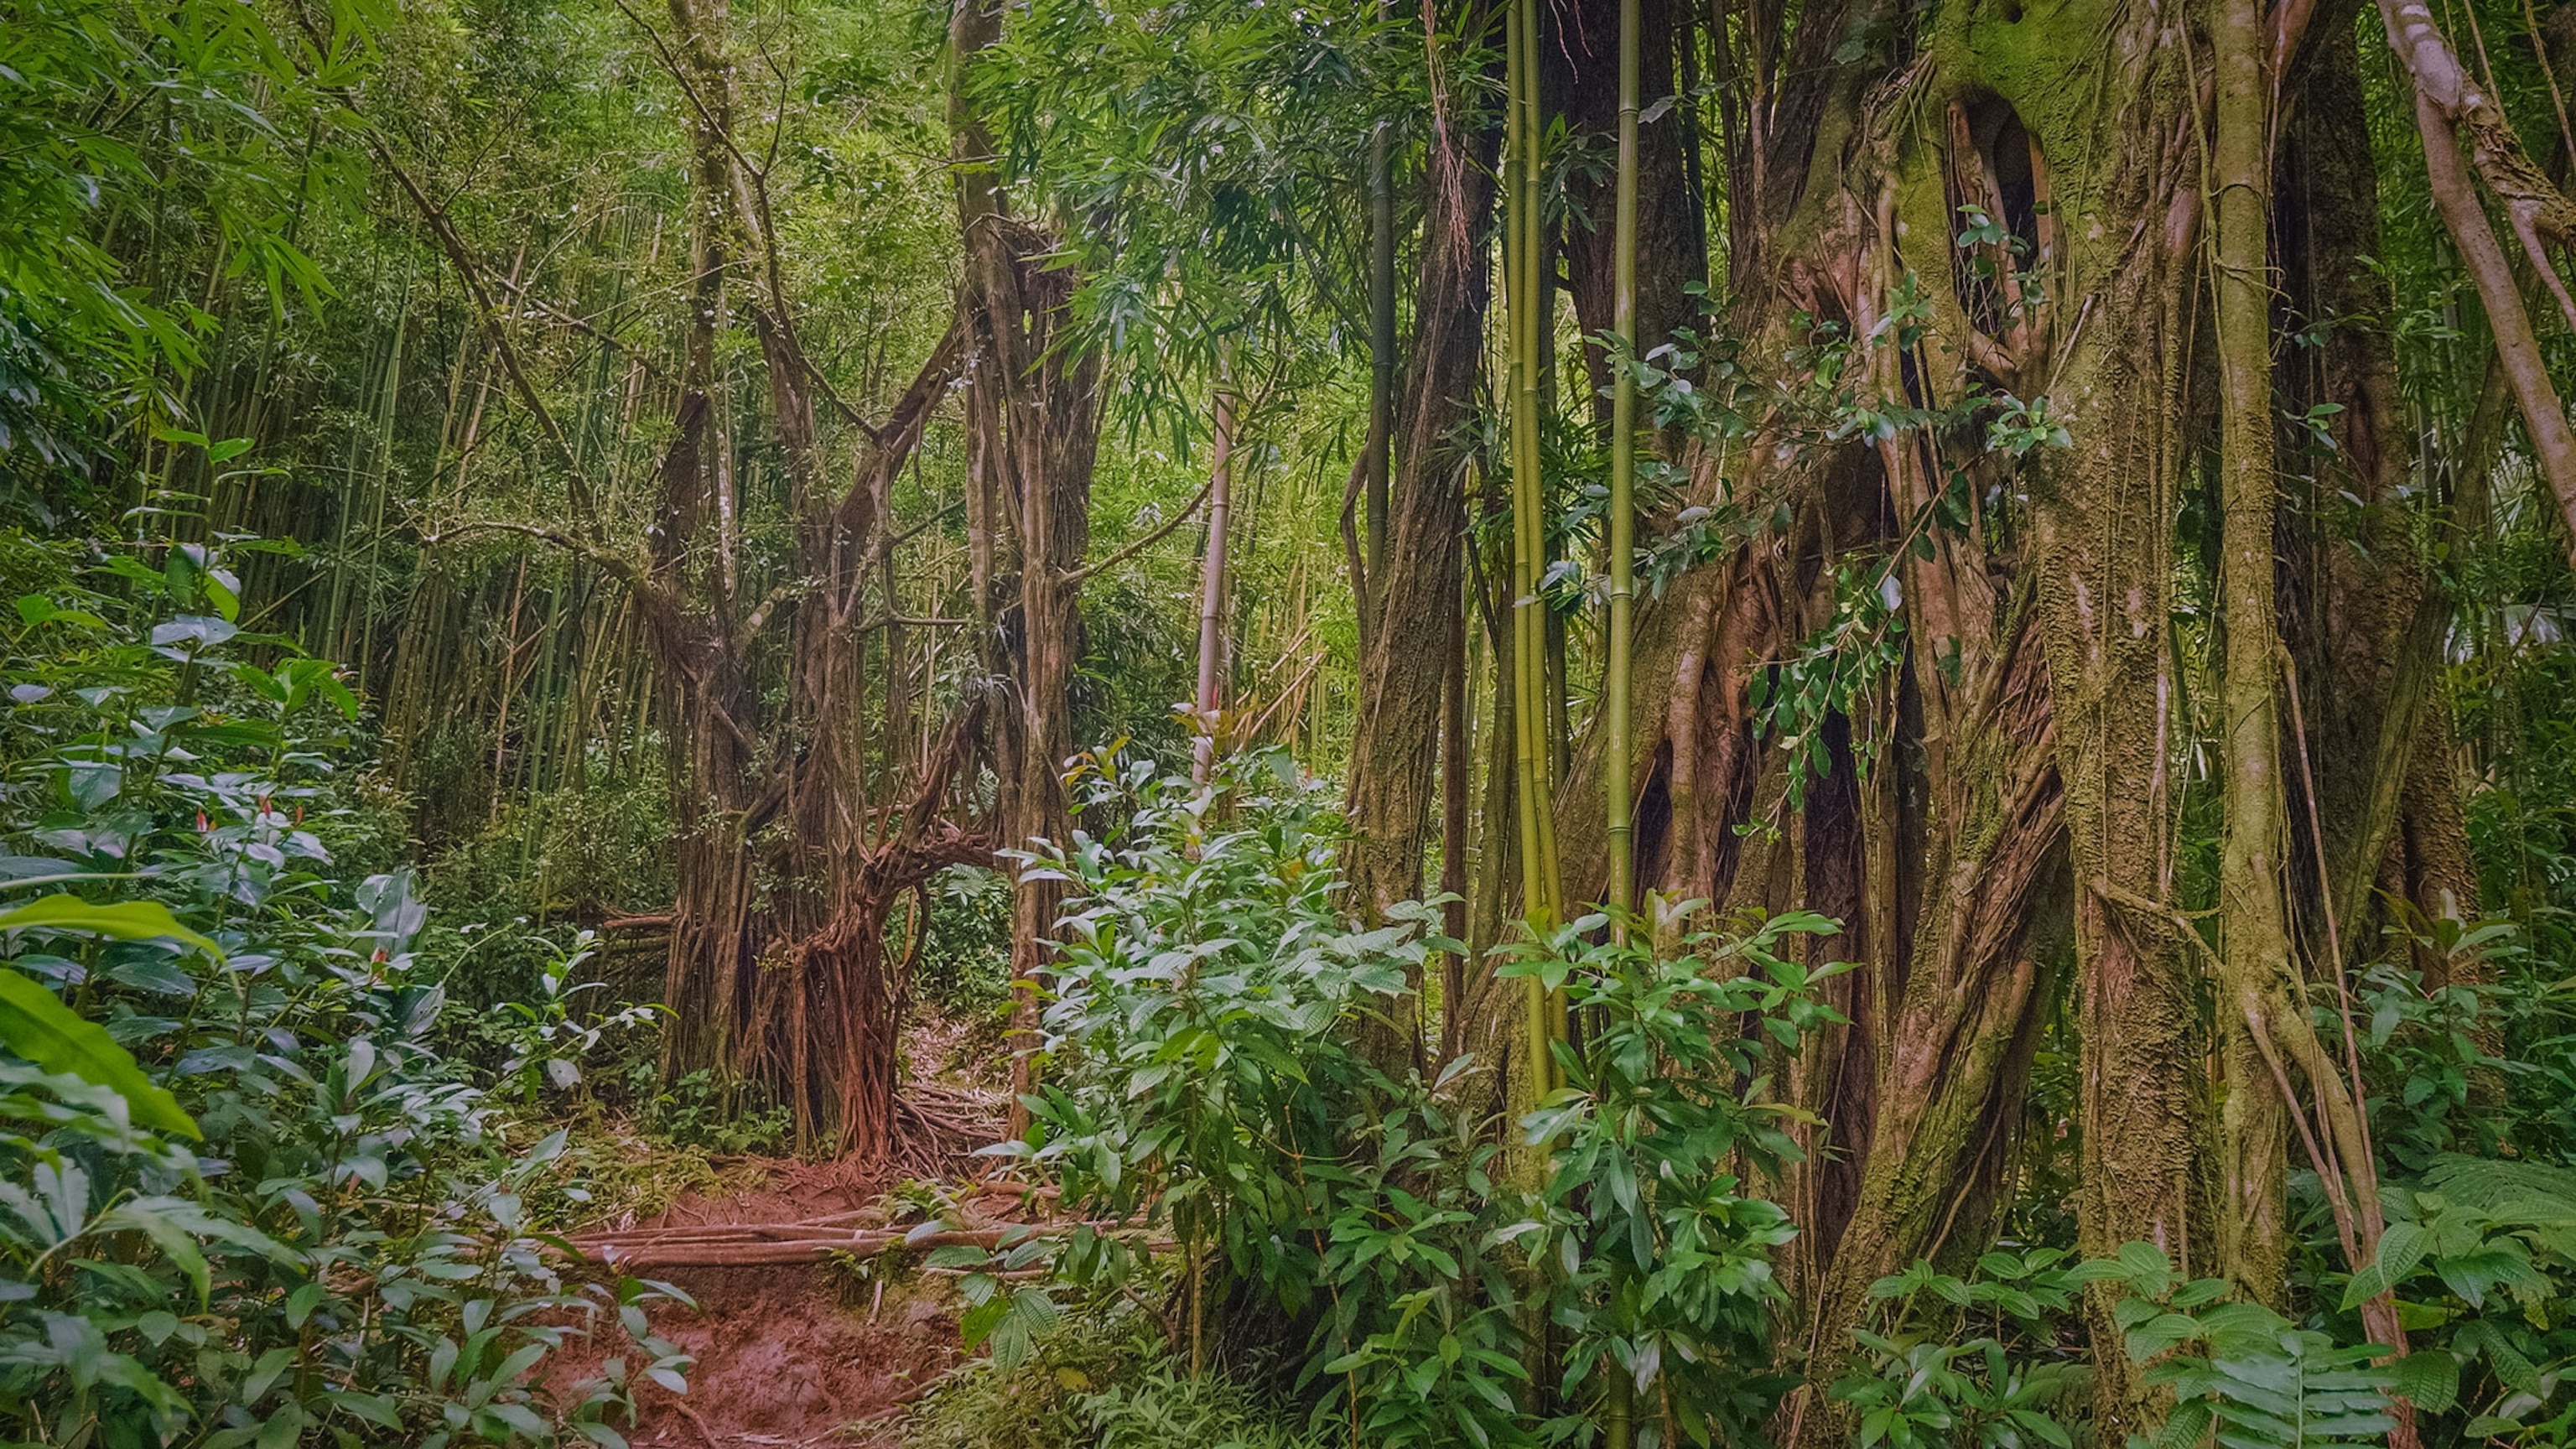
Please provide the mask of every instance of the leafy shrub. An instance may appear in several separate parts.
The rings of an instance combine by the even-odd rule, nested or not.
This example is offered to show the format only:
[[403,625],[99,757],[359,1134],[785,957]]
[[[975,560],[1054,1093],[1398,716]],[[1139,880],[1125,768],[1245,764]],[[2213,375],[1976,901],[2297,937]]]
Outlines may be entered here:
[[2389,1396],[2398,1389],[2399,1376],[2370,1362],[2390,1351],[2383,1345],[2339,1345],[2326,1333],[2298,1326],[2262,1304],[2233,1300],[2236,1286],[2223,1278],[2180,1282],[2165,1256],[2150,1244],[2130,1243],[2111,1262],[2086,1265],[2096,1278],[2115,1283],[2124,1292],[2114,1311],[2132,1358],[2152,1364],[2145,1379],[2173,1395],[2175,1409],[2153,1435],[2131,1437],[2131,1449],[2188,1449],[2214,1438],[2231,1449],[2346,1449],[2386,1435],[2395,1423]]
[[[1829,1390],[1856,1417],[1857,1443],[1907,1449],[1956,1444],[1988,1449],[2069,1449],[2073,1439],[2061,1419],[2062,1408],[2091,1381],[2092,1369],[2056,1351],[2057,1326],[2070,1312],[2088,1272],[2057,1250],[2042,1248],[2023,1254],[1990,1251],[1964,1279],[1923,1262],[1871,1284],[1871,1324],[1852,1332],[1861,1354]],[[1962,1337],[1983,1318],[1987,1333]]]
[[990,1360],[969,1361],[938,1382],[905,1419],[902,1439],[912,1449],[1223,1449],[1315,1449],[1332,1440],[1308,1437],[1296,1428],[1293,1414],[1222,1374],[1191,1375],[1174,1363],[1151,1318],[1125,1302],[1071,1317],[1033,1341],[1027,1357],[1006,1370]]
[[718,1155],[777,1154],[784,1151],[792,1124],[787,1109],[777,1106],[762,1107],[741,1101],[738,1093],[728,1094],[707,1070],[696,1070],[666,1085],[658,1061],[640,1056],[631,1061],[625,1074],[638,1126],[649,1135],[673,1146],[703,1148]]
[[1186,1444],[1201,1449],[1317,1449],[1319,1441],[1298,1432],[1273,1409],[1241,1386],[1223,1377],[1188,1375],[1162,1360],[1127,1384],[1112,1383],[1079,1399],[1078,1410],[1100,1449],[1161,1449]]
[[[328,841],[348,815],[346,733],[357,706],[328,666],[236,628],[230,575],[211,552],[173,546],[159,571],[118,553],[91,562],[126,581],[132,603],[69,587],[18,600],[6,667],[10,706],[1,716],[0,891],[52,882],[76,888],[42,920],[15,913],[0,930],[1,974],[105,1029],[80,1075],[40,1071],[20,1033],[0,1063],[0,1114],[17,1126],[0,1147],[0,1422],[12,1436],[50,1443],[280,1445],[322,1437],[336,1443],[623,1443],[614,1426],[642,1377],[682,1389],[685,1359],[649,1334],[641,1306],[667,1289],[567,1283],[527,1205],[539,1193],[559,1194],[563,1133],[531,1138],[437,1044],[446,991],[417,948],[426,916],[408,872],[342,878]],[[556,1391],[533,1377],[548,1352],[594,1326],[633,1337],[639,1358],[612,1358],[601,1379]],[[279,656],[265,669],[243,656],[254,647]]]
[[1586,1413],[1626,1413],[1626,1400],[1659,1407],[1638,1441],[1652,1447],[1669,1424],[1701,1443],[1715,1424],[1737,1437],[1754,1434],[1788,1384],[1770,1374],[1770,1317],[1779,1295],[1767,1253],[1796,1235],[1784,1209],[1741,1191],[1740,1166],[1771,1172],[1800,1155],[1776,1112],[1760,1106],[1773,1064],[1812,1030],[1841,1018],[1809,995],[1815,981],[1847,968],[1807,969],[1777,953],[1783,938],[1838,930],[1829,919],[1805,913],[1745,921],[1732,933],[1692,933],[1669,955],[1648,946],[1660,933],[1641,922],[1596,943],[1608,918],[1589,915],[1507,951],[1499,976],[1537,978],[1585,1024],[1579,1045],[1555,1044],[1561,1081],[1521,1123],[1529,1145],[1547,1164],[1544,1185],[1502,1236],[1517,1241],[1548,1284],[1548,1316],[1566,1335],[1560,1398]]
[[911,1449],[1072,1449],[1090,1442],[1091,1427],[1085,1404],[1091,1396],[1140,1373],[1163,1354],[1159,1330],[1124,1301],[1095,1312],[1084,1312],[1033,1338],[1017,1361],[969,1360],[939,1380],[904,1417],[903,1441]]
[[[1561,1063],[1568,1083],[1519,1124],[1530,1181],[1513,1181],[1497,1124],[1460,1116],[1447,1098],[1462,1061],[1433,1081],[1388,1079],[1352,1046],[1354,1022],[1399,990],[1431,952],[1465,948],[1431,933],[1439,902],[1397,906],[1383,927],[1356,929],[1339,914],[1338,823],[1322,792],[1276,752],[1223,761],[1206,787],[1114,755],[1089,761],[1086,810],[1105,803],[1127,823],[1114,841],[1083,834],[1028,861],[1074,890],[1044,1012],[1046,1064],[1027,1139],[999,1148],[1052,1175],[1084,1217],[1123,1225],[1019,1242],[988,1261],[978,1249],[939,1249],[931,1266],[967,1267],[965,1332],[1007,1372],[1049,1336],[1061,1293],[1155,1303],[1176,1361],[1201,1369],[1227,1304],[1242,1318],[1311,1326],[1295,1379],[1320,1427],[1345,1426],[1371,1444],[1533,1445],[1588,1431],[1615,1382],[1649,1402],[1640,1444],[1743,1430],[1766,1416],[1783,1384],[1768,1376],[1769,1250],[1793,1231],[1777,1207],[1739,1192],[1737,1161],[1776,1162],[1795,1150],[1757,1102],[1773,1062],[1830,1015],[1807,996],[1814,976],[1774,952],[1784,935],[1831,929],[1820,917],[1785,918],[1691,941],[1669,958],[1639,945],[1592,945],[1607,921],[1592,916],[1511,952],[1503,969],[1565,988],[1591,1027]],[[1534,1321],[1560,1325],[1566,1377],[1542,1391],[1528,1382]],[[1136,1241],[1168,1230],[1179,1250],[1168,1280]],[[1000,1271],[1052,1266],[1055,1291]]]

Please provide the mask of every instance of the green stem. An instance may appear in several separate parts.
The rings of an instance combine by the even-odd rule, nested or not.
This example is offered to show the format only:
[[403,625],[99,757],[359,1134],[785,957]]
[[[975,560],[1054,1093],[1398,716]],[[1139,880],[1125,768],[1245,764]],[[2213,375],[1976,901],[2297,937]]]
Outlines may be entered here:
[[[1608,538],[1609,587],[1604,698],[1606,825],[1608,861],[1607,903],[1620,913],[1633,908],[1631,663],[1633,594],[1635,434],[1635,382],[1628,360],[1637,353],[1636,280],[1640,20],[1638,0],[1622,0],[1620,14],[1619,98],[1614,256],[1614,327],[1627,356],[1615,359],[1611,421]],[[1625,927],[1614,918],[1613,934],[1624,940]]]

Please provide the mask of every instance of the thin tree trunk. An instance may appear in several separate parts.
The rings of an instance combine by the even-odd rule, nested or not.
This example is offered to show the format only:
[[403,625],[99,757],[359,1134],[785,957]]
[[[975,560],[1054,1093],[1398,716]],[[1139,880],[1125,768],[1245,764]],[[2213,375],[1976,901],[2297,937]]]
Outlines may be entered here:
[[1221,667],[1226,651],[1224,624],[1227,583],[1227,554],[1232,482],[1232,453],[1235,428],[1234,399],[1221,380],[1215,398],[1207,535],[1202,572],[1195,707],[1200,724],[1193,745],[1193,777],[1198,783],[1205,784],[1215,757],[1220,712],[1222,708]]
[[[1421,174],[1425,197],[1408,364],[1403,370],[1386,565],[1370,584],[1380,625],[1369,635],[1361,666],[1345,801],[1352,832],[1343,862],[1354,912],[1374,920],[1388,905],[1420,896],[1433,799],[1438,792],[1441,703],[1446,651],[1422,642],[1445,639],[1460,604],[1465,522],[1465,476],[1472,457],[1458,439],[1473,411],[1489,297],[1488,250],[1493,196],[1489,179],[1495,135],[1471,128],[1473,113],[1440,109]],[[1365,1027],[1361,1047],[1390,1070],[1407,1070],[1420,1059],[1418,981],[1383,1026]],[[1490,25],[1492,12],[1479,6],[1455,21],[1471,35]]]
[[[2543,192],[2559,206],[2571,205],[2523,155],[2508,125],[2462,71],[2421,0],[2379,0],[2391,47],[2414,78],[2416,120],[2425,152],[2430,191],[2486,313],[2500,362],[2511,384],[2540,469],[2567,520],[2571,563],[2576,561],[2576,435],[2548,372],[2511,266],[2495,236],[2460,153],[2459,126],[2466,125],[2477,139],[2489,181],[2522,176],[2514,157],[2537,178],[2502,193],[2509,207],[2528,207],[2537,215]],[[2540,274],[2564,296],[2551,262],[2534,241],[2532,259]],[[2532,218],[2517,216],[2517,229],[2529,239],[2537,236]]]
[[[1605,826],[1608,882],[1605,903],[1622,913],[1635,907],[1633,844],[1631,838],[1634,779],[1631,730],[1635,440],[1635,385],[1632,370],[1623,364],[1612,378],[1609,493],[1607,526],[1608,588],[1603,695]],[[1637,348],[1637,271],[1640,27],[1640,0],[1621,0],[1619,20],[1618,112],[1613,260],[1614,286],[1613,330],[1633,355]],[[1627,1427],[1623,1394],[1613,1449],[1624,1449]],[[1625,925],[1614,928],[1624,938]]]
[[2282,985],[2292,951],[2282,882],[2287,822],[2281,773],[2274,554],[2276,492],[2270,332],[2273,291],[2267,246],[2271,204],[2271,87],[2264,62],[2268,48],[2262,0],[2220,0],[2213,26],[2215,117],[2211,150],[2211,265],[2221,408],[2219,461],[2224,543],[2218,568],[2225,640],[2222,709],[2227,778],[2220,872],[2222,990],[2235,1010],[2220,1019],[2230,1086],[2224,1101],[2225,1199],[2217,1221],[2225,1271],[2260,1301],[2278,1302],[2285,1291],[2287,1115],[2278,1094],[2265,1091],[2264,1043],[2254,1039],[2273,1007],[2289,1008]]

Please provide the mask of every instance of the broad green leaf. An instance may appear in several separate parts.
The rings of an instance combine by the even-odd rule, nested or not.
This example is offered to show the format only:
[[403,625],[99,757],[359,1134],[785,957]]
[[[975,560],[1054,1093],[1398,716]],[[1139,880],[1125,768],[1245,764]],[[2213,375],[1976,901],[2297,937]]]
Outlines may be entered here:
[[43,986],[14,970],[0,970],[0,1044],[46,1071],[70,1075],[123,1096],[136,1123],[196,1140],[203,1140],[199,1128],[169,1093],[146,1078],[129,1053],[108,1036],[103,1028],[76,1015]]
[[221,961],[224,952],[213,940],[180,924],[164,905],[149,901],[131,901],[99,906],[67,893],[54,894],[0,913],[0,930],[40,928],[78,932],[125,940],[161,940],[187,945]]
[[2431,1244],[2431,1234],[2418,1224],[2400,1221],[2388,1225],[2373,1261],[2350,1279],[2340,1306],[2347,1311],[2402,1282],[2420,1262]]

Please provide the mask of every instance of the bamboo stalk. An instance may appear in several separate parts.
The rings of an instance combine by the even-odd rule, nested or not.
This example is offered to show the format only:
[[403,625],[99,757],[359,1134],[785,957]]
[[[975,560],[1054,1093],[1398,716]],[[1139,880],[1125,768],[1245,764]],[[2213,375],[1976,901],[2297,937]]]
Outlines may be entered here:
[[410,314],[411,278],[406,274],[380,396],[372,506],[369,528],[367,573],[360,625],[360,645],[355,661],[357,690],[364,694],[370,674],[378,590],[377,571],[381,556],[386,496],[390,488],[395,416],[401,383],[404,348]]
[[[1620,912],[1633,908],[1632,781],[1631,666],[1633,609],[1635,385],[1632,369],[1621,361],[1613,375],[1608,516],[1608,608],[1604,694],[1606,825],[1608,864],[1607,903]],[[1621,0],[1614,254],[1614,328],[1631,358],[1637,353],[1636,278],[1640,33],[1639,0]],[[1614,924],[1613,933],[1624,936],[1624,925]]]
[[1202,575],[1198,665],[1194,706],[1199,718],[1199,730],[1193,742],[1193,779],[1204,785],[1215,758],[1217,720],[1221,705],[1221,662],[1225,652],[1224,607],[1227,588],[1227,553],[1231,503],[1232,455],[1235,426],[1234,400],[1221,378],[1215,396],[1208,530]]
[[[1613,909],[1612,937],[1624,943],[1628,934],[1623,914],[1634,906],[1632,819],[1631,633],[1633,608],[1635,385],[1628,359],[1614,355],[1607,538],[1609,585],[1604,692],[1607,902]],[[1614,287],[1613,325],[1629,358],[1637,353],[1636,276],[1640,36],[1640,0],[1621,0],[1619,23],[1619,89],[1613,253]],[[1630,1449],[1634,1441],[1634,1382],[1629,1368],[1614,1354],[1606,1355],[1601,1367],[1607,1387],[1604,1435],[1606,1449]],[[1675,740],[1676,751],[1689,742]]]

